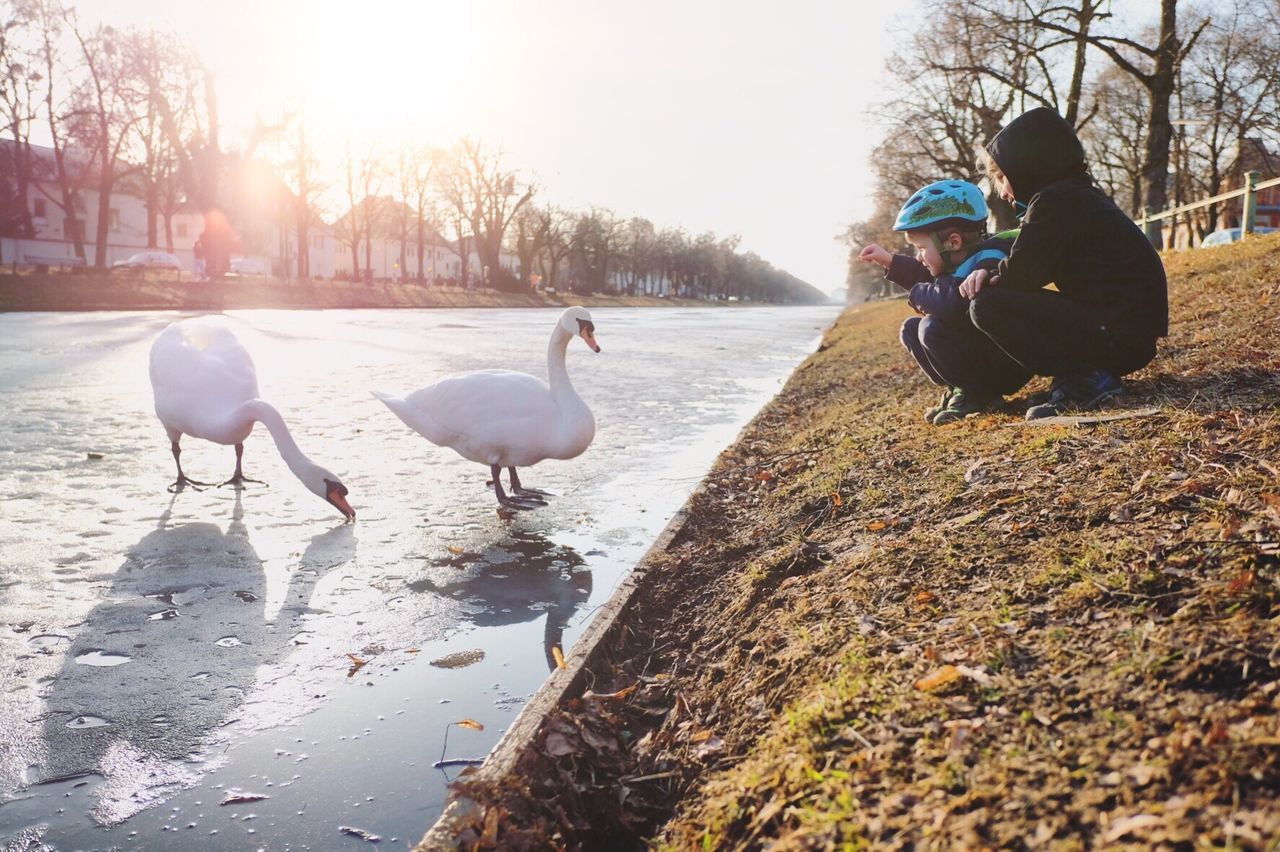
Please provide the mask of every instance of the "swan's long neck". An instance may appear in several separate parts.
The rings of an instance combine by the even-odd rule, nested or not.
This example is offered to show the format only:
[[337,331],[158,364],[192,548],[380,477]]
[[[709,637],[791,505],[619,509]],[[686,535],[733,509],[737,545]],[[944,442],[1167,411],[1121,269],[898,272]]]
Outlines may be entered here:
[[548,344],[548,368],[549,386],[553,396],[559,403],[567,399],[579,399],[570,381],[566,367],[566,350],[572,336],[557,324]]
[[238,407],[236,411],[237,415],[244,416],[262,423],[269,431],[277,447],[281,457],[296,476],[302,479],[305,473],[314,465],[302,452],[296,443],[282,417],[274,407],[261,400],[251,400]]

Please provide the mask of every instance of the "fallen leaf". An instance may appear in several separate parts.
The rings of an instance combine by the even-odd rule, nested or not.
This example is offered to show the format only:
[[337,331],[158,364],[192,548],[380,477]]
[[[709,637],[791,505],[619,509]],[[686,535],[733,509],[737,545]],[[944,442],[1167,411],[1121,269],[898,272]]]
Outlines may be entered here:
[[487,809],[484,819],[484,827],[481,842],[482,845],[490,847],[497,843],[497,838],[499,818],[499,809],[495,806]]
[[618,700],[622,700],[630,696],[638,688],[638,684],[634,684],[617,691],[613,693],[599,694],[589,691],[584,694],[584,699],[591,699],[607,701]]
[[1125,775],[1136,787],[1143,787],[1149,784],[1157,774],[1157,769],[1147,764],[1138,764],[1125,770]]
[[835,507],[840,507],[843,505],[843,501],[839,493],[840,492],[833,492],[831,495],[832,500]]
[[219,804],[223,806],[261,801],[268,799],[269,795],[254,793],[249,793],[237,791],[228,791],[224,798]]
[[552,732],[546,738],[545,743],[545,747],[548,754],[554,757],[564,756],[578,753],[579,749],[573,746],[565,736],[557,732]]
[[456,726],[478,731],[484,731],[484,724],[471,718],[465,718],[454,723]]
[[485,652],[480,649],[474,649],[452,653],[431,661],[430,666],[446,669],[456,669],[466,667],[482,661],[485,657]]
[[955,668],[963,675],[984,686],[990,686],[993,680],[987,672],[980,668],[961,665]]
[[349,678],[353,676],[363,667],[369,662],[364,659],[360,658],[353,654],[349,653],[345,655],[352,661],[352,666],[349,668],[347,676]]
[[696,733],[691,737],[691,742],[696,744],[705,742],[713,737],[712,731],[708,730],[704,730]]
[[915,596],[916,603],[923,606],[927,606],[932,604],[937,600],[937,596],[929,590],[919,591]]
[[451,545],[447,548],[449,552],[458,555],[464,553],[464,548],[460,546]]
[[1256,570],[1252,567],[1241,570],[1228,584],[1227,590],[1229,594],[1236,595],[1246,591],[1253,587],[1257,578]]
[[923,691],[930,692],[936,691],[963,679],[964,675],[955,665],[947,664],[930,674],[916,681],[915,688]]
[[872,521],[865,526],[868,531],[881,531],[887,527],[887,523],[883,521]]
[[695,756],[701,760],[724,749],[724,743],[720,738],[712,736],[695,749]]
[[774,474],[768,470],[762,470],[756,476],[757,480],[764,482],[770,481],[774,478]]
[[568,667],[563,652],[559,646],[552,646],[552,654],[558,669],[567,669]]
[[343,834],[356,837],[370,843],[377,843],[383,840],[381,836],[367,830],[356,827],[343,825],[338,827],[338,831]]
[[1139,814],[1134,816],[1124,817],[1113,822],[1103,837],[1104,842],[1114,842],[1136,830],[1162,825],[1163,820],[1158,816],[1150,814]]

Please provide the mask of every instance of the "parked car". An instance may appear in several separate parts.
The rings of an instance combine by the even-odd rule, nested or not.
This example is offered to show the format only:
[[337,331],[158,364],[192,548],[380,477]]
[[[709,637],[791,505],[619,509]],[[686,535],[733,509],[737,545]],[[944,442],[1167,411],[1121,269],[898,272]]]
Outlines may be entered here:
[[126,259],[113,264],[113,268],[120,269],[167,269],[182,272],[183,267],[178,257],[171,253],[155,251],[136,253]]
[[[1241,238],[1242,229],[1238,227],[1214,231],[1205,237],[1199,247],[1204,248],[1228,244],[1237,241]],[[1253,232],[1257,234],[1263,234],[1277,231],[1277,228],[1261,226],[1256,226]]]
[[270,263],[257,257],[234,257],[229,260],[229,272],[239,275],[271,275]]

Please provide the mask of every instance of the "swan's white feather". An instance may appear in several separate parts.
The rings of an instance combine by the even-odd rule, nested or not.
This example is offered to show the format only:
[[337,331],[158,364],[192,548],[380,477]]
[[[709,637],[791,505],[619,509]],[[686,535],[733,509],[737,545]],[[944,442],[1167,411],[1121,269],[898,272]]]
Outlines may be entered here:
[[170,324],[153,343],[150,358],[150,372],[157,416],[171,434],[180,433],[222,444],[235,444],[247,438],[253,427],[253,420],[230,419],[227,415],[243,403],[259,397],[256,372],[250,355],[230,329],[217,319],[201,317]]

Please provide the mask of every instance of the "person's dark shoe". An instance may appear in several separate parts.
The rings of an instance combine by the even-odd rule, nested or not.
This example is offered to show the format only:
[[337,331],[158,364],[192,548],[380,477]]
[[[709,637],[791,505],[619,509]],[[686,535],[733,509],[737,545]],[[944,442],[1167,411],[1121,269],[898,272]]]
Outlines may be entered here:
[[943,391],[938,405],[932,407],[926,410],[924,417],[926,422],[933,423],[935,417],[949,405],[952,395],[960,389],[952,387]]
[[1095,370],[1086,375],[1055,377],[1047,400],[1030,406],[1026,412],[1026,420],[1032,420],[1061,415],[1070,412],[1081,412],[1095,410],[1124,393],[1123,383],[1117,376],[1107,370]]
[[1002,402],[1002,398],[997,395],[965,390],[961,388],[953,388],[947,405],[935,415],[931,422],[935,425],[943,425],[961,420],[971,414],[984,412],[992,410]]

